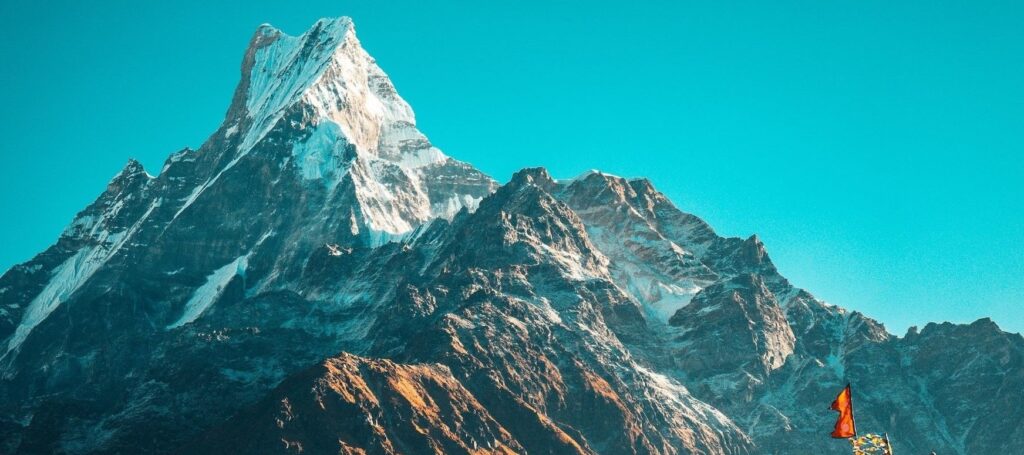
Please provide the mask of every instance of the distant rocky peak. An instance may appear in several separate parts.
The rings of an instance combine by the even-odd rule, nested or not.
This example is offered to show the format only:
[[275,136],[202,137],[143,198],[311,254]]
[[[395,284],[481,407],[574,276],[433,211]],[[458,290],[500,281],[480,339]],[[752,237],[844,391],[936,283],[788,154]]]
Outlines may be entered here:
[[101,197],[110,199],[117,198],[128,191],[147,184],[154,178],[144,169],[142,164],[134,159],[129,159],[123,168],[108,182],[107,187]]
[[599,171],[593,169],[585,172],[576,177],[563,182],[567,188],[574,188],[578,190],[589,189],[603,190],[610,187],[614,188],[623,189],[629,188],[626,179]]
[[671,204],[661,193],[656,190],[648,179],[642,178],[625,178],[595,170],[590,170],[572,179],[560,181],[564,198],[574,200],[573,205],[582,209],[607,207],[611,205],[616,206],[627,206],[635,212],[637,216],[653,222],[657,215],[655,211],[658,204],[666,203]]
[[526,185],[534,185],[547,191],[552,190],[556,185],[556,183],[549,173],[546,168],[540,167],[524,168],[514,174],[510,180],[509,187],[516,188]]
[[[574,178],[559,181],[558,193],[560,198],[564,200],[577,211],[586,212],[593,210],[602,211],[617,208],[616,210],[627,210],[633,206],[632,201],[636,195],[625,179],[595,170],[590,170]],[[636,218],[642,218],[642,214],[636,213]]]
[[778,286],[788,286],[788,282],[779,276],[777,270],[768,255],[764,244],[756,234],[744,240],[737,238],[729,238],[723,239],[713,246],[710,254],[715,257],[714,268],[721,273],[730,274],[758,273],[766,277],[771,277],[779,282]]
[[[669,321],[671,325],[683,328],[681,339],[687,342],[690,350],[682,355],[693,365],[698,365],[712,373],[745,368],[750,373],[764,375],[781,367],[793,352],[796,339],[776,298],[760,275],[754,274],[742,274],[725,281],[719,282],[705,289],[695,296],[691,304],[678,310]],[[738,354],[732,358],[708,360],[702,357],[715,357],[714,352],[723,352],[723,347],[730,347],[724,351]],[[733,334],[728,340],[721,337],[723,333]],[[748,365],[757,365],[751,370]]]
[[85,209],[78,213],[72,223],[68,225],[62,235],[69,238],[77,238],[96,237],[100,229],[117,229],[120,225],[131,222],[123,216],[135,210],[141,205],[146,203],[143,192],[153,183],[154,178],[146,172],[142,164],[134,159],[130,159],[122,170],[110,180],[105,190],[98,199]]
[[[478,256],[481,264],[489,264],[497,257],[508,257],[510,251],[515,252],[511,255],[529,264],[557,263],[568,277],[581,280],[596,277],[607,278],[607,259],[591,241],[582,220],[569,206],[554,197],[549,191],[557,185],[544,168],[526,168],[515,173],[508,183],[483,200],[474,215],[466,218],[457,228],[461,233],[453,237],[474,245],[474,256]],[[461,243],[457,248],[462,249]]]
[[919,331],[916,326],[911,327],[904,338],[906,341],[941,340],[950,337],[969,337],[999,339],[1016,339],[1020,341],[1024,341],[1020,334],[1004,332],[991,318],[985,317],[968,324],[956,324],[948,322],[936,323],[932,322],[928,323]]
[[659,197],[663,197],[653,186],[652,182],[646,178],[633,178],[628,181],[631,188],[639,195]]
[[148,176],[142,164],[134,158],[128,160],[121,172],[120,172],[113,178],[116,180],[123,178],[127,178],[144,175]]

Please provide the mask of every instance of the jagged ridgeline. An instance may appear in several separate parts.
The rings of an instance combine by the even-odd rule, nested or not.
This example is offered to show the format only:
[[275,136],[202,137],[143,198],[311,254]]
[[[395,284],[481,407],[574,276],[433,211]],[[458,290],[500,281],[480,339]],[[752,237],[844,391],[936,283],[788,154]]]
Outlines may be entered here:
[[826,408],[838,388],[851,381],[857,384],[858,427],[888,432],[898,453],[1024,453],[1024,401],[1024,340],[984,319],[969,325],[933,324],[896,338],[871,318],[820,301],[779,275],[759,238],[723,238],[702,220],[679,210],[647,181],[590,172],[571,180],[555,180],[543,169],[525,169],[502,186],[473,167],[442,154],[417,128],[413,112],[359,42],[350,19],[321,20],[299,37],[261,25],[243,58],[242,77],[222,126],[198,149],[172,153],[156,177],[132,160],[91,206],[81,211],[52,247],[0,277],[0,453],[465,453],[742,454],[843,453],[850,445],[827,437],[834,416]]

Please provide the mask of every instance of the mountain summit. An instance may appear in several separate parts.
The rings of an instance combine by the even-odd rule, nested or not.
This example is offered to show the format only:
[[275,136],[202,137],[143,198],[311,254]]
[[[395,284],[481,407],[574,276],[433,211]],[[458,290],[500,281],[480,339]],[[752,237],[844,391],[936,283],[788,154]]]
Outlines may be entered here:
[[680,211],[646,179],[626,179],[594,171],[569,180],[556,180],[542,168],[523,169],[501,186],[479,171],[442,153],[417,129],[413,111],[358,41],[351,19],[323,19],[295,38],[267,25],[258,27],[243,58],[241,78],[223,124],[199,149],[173,152],[155,178],[132,160],[72,222],[53,246],[0,276],[0,453],[589,453],[699,454],[822,453],[847,447],[828,438],[828,403],[843,384],[856,383],[858,428],[888,432],[899,453],[1024,453],[1024,412],[1004,404],[1024,401],[1024,339],[985,320],[968,325],[932,324],[896,338],[870,317],[820,301],[779,274],[760,238],[723,238],[699,217]]
[[233,145],[231,159],[199,191],[260,146],[267,148],[276,140],[275,133],[285,133],[291,154],[284,164],[295,168],[303,179],[324,185],[330,193],[340,187],[358,202],[359,213],[351,227],[353,232],[366,228],[374,235],[404,234],[433,217],[451,218],[462,207],[472,207],[495,187],[494,182],[468,165],[451,159],[431,144],[417,128],[412,109],[398,94],[390,80],[361,46],[350,18],[321,19],[310,30],[298,37],[292,37],[268,25],[261,26],[254,35],[243,61],[242,76],[226,119],[218,134]]

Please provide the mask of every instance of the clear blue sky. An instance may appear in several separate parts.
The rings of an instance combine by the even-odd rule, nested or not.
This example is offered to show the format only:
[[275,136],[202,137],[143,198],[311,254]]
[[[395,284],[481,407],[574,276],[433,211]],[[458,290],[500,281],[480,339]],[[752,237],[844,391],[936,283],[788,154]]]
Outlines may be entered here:
[[90,203],[131,156],[156,173],[168,154],[185,146],[197,147],[219,124],[237,81],[242,54],[255,27],[266,21],[297,35],[322,16],[352,15],[361,39],[415,109],[422,129],[440,148],[504,181],[520,167],[544,165],[557,177],[570,177],[592,167],[623,176],[647,176],[682,208],[703,217],[726,236],[760,235],[783,274],[828,301],[878,317],[894,334],[929,321],[967,322],[988,315],[1008,330],[1024,331],[1024,1],[732,1],[586,2],[550,1],[343,1],[305,2],[249,1],[103,2],[6,0],[0,4],[0,204],[0,270],[27,259],[53,242],[77,210]]

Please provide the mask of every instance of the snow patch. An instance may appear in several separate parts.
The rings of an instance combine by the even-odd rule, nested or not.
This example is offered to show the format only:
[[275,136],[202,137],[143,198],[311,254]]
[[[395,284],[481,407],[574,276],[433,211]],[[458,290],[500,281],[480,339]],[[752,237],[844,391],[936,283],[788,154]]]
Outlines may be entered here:
[[649,301],[644,301],[645,307],[651,315],[655,316],[659,321],[667,323],[670,318],[680,309],[689,304],[694,296],[702,290],[702,287],[697,285],[691,280],[683,280],[683,281],[668,284],[657,281],[653,283],[657,288],[660,299]]
[[540,304],[541,302],[540,308],[543,316],[550,322],[554,324],[559,325],[563,324],[563,321],[561,317],[558,313],[552,306],[549,300],[545,297],[540,297]]
[[95,254],[96,248],[83,248],[64,262],[53,269],[50,280],[40,293],[30,302],[17,328],[9,340],[5,354],[1,358],[5,358],[13,351],[19,348],[31,331],[50,315],[53,311],[71,295],[105,262],[101,255]]
[[438,202],[431,204],[431,216],[437,218],[442,218],[451,221],[454,217],[460,211],[465,208],[471,213],[475,212],[483,198],[481,197],[475,197],[465,194],[456,194],[443,201]]
[[228,285],[236,276],[244,276],[247,268],[250,255],[246,254],[237,258],[208,275],[205,283],[194,291],[192,296],[185,306],[184,312],[178,320],[167,326],[167,329],[173,329],[194,321],[221,296]]
[[[0,359],[4,359],[12,352],[18,349],[34,328],[44,320],[79,288],[104,264],[114,256],[148,218],[156,207],[161,205],[163,199],[156,199],[150,205],[147,210],[128,230],[112,233],[102,228],[104,224],[89,216],[89,221],[76,220],[71,226],[90,227],[89,235],[99,243],[95,246],[82,248],[50,272],[51,279],[29,304],[17,328],[8,340],[7,349]],[[105,212],[101,219],[107,220],[116,216],[123,204],[121,200]]]
[[309,137],[303,142],[295,144],[291,152],[295,160],[295,164],[303,179],[310,180],[322,180],[328,191],[332,190],[339,182],[346,172],[340,171],[345,148],[348,144],[338,125],[331,121],[324,121],[314,127]]
[[182,316],[176,321],[165,328],[174,329],[194,321],[199,317],[214,303],[218,300],[232,280],[237,276],[245,277],[249,263],[249,259],[255,250],[264,240],[274,233],[270,232],[260,238],[252,251],[231,261],[208,275],[205,283],[194,291],[186,305]]
[[326,247],[330,256],[338,257],[347,254],[351,254],[353,250],[351,247],[342,247],[337,244],[325,244],[325,248]]

